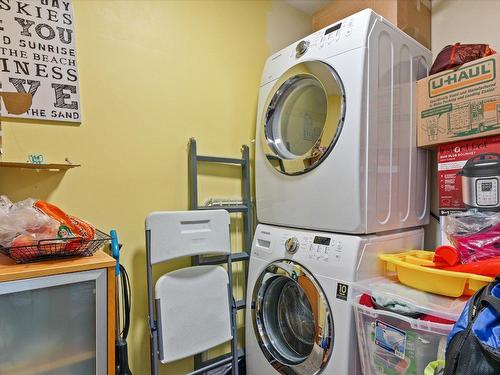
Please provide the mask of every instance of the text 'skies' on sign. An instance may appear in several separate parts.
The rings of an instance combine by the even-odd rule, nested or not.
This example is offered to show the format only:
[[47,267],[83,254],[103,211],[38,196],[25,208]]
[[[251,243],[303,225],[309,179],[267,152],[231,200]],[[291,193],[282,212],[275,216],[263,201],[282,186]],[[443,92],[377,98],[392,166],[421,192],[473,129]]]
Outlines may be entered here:
[[32,95],[32,103],[27,112],[20,114],[9,113],[2,103],[2,117],[24,118],[33,119],[72,122],[81,123],[79,88],[75,43],[74,20],[71,1],[67,0],[0,0],[0,77],[3,92],[11,92],[28,93]]

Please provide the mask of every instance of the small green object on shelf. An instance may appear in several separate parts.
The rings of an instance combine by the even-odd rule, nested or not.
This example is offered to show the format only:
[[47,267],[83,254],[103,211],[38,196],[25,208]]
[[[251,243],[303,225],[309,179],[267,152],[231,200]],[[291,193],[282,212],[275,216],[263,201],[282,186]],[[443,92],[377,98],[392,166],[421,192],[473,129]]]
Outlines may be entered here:
[[32,164],[44,164],[44,158],[42,154],[29,154],[28,157],[28,162]]

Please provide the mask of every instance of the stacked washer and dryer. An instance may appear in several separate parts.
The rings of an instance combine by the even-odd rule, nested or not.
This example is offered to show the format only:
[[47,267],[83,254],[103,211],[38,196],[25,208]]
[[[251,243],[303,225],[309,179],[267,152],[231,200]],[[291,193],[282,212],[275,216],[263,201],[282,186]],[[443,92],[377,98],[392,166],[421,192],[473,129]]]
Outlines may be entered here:
[[272,55],[266,62],[260,87],[257,123],[255,165],[258,226],[255,234],[249,268],[246,325],[247,375],[295,374],[300,375],[330,374],[335,375],[361,375],[353,311],[348,302],[351,284],[357,280],[378,276],[383,272],[377,254],[423,247],[423,226],[429,221],[428,152],[416,148],[416,118],[414,88],[416,80],[427,75],[431,60],[431,52],[371,10],[366,9],[310,36]]

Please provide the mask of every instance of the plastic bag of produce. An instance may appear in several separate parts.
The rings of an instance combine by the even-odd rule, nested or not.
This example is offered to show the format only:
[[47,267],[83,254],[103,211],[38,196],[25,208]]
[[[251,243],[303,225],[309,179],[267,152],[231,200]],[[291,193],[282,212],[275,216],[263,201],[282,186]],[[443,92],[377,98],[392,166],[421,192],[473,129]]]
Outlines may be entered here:
[[93,240],[95,233],[95,228],[88,223],[78,218],[67,214],[56,206],[43,201],[30,198],[13,204],[6,196],[0,196],[0,245],[4,247],[9,247],[30,246],[35,245],[41,240],[68,238],[77,238],[83,240]]
[[14,204],[6,196],[0,196],[0,245],[4,247],[29,245],[37,241],[56,237],[59,227],[59,223],[49,216],[34,208],[36,200],[32,199],[27,199]]

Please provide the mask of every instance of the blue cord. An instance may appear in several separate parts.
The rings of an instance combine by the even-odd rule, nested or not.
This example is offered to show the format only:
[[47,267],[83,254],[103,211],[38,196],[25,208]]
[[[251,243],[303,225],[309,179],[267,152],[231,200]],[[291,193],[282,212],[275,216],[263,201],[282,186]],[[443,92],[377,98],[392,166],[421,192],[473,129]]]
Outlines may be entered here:
[[115,270],[115,274],[116,276],[120,275],[119,251],[119,243],[117,234],[116,230],[110,230],[112,255],[115,260],[116,260]]

